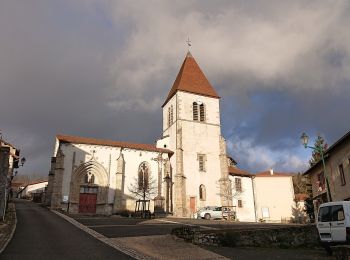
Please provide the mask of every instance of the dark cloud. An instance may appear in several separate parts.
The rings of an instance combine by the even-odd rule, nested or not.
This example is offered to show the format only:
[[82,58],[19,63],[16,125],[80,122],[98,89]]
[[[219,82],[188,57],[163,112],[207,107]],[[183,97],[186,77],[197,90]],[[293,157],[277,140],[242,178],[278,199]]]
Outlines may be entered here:
[[128,1],[44,1],[18,2],[9,0],[0,2],[0,128],[7,139],[21,148],[28,161],[22,172],[47,174],[54,143],[54,136],[58,133],[128,141],[151,143],[161,135],[161,105],[175,78],[187,50],[185,43],[188,34],[192,40],[194,56],[222,98],[222,132],[227,138],[230,153],[239,161],[241,167],[253,171],[258,171],[273,167],[278,170],[295,171],[305,168],[308,155],[299,144],[299,136],[304,130],[313,137],[318,133],[322,133],[330,144],[350,130],[346,112],[350,110],[349,71],[350,65],[349,2],[301,1],[286,2],[276,1],[223,1],[215,4],[211,1],[191,1],[182,3],[151,1],[132,2]]

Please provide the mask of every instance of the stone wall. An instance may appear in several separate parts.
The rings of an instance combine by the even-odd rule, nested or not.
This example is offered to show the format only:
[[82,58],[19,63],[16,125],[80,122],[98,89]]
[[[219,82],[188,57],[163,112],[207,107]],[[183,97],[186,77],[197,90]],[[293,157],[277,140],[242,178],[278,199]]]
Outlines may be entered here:
[[273,228],[262,228],[250,230],[201,230],[196,227],[186,227],[176,228],[172,230],[172,234],[195,244],[202,245],[219,246],[236,247],[265,247],[288,248],[304,247],[305,248],[315,248],[320,246],[317,230],[314,225],[304,225],[302,226],[296,226]]

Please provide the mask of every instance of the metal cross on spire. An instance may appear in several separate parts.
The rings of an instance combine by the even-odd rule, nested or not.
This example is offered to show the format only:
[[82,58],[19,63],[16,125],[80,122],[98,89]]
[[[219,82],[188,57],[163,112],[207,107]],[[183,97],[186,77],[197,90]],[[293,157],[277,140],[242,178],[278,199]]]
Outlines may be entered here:
[[186,40],[188,47],[188,51],[190,51],[190,47],[192,46],[191,43],[191,41],[189,37],[188,36],[187,42]]

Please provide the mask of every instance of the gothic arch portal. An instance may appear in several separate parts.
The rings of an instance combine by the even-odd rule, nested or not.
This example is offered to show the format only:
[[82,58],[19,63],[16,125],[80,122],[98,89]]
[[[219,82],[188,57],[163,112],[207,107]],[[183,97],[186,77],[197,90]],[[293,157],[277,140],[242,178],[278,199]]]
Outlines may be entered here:
[[[81,164],[73,171],[70,186],[70,194],[69,198],[70,206],[70,212],[77,213],[79,208],[79,199],[80,193],[84,193],[87,189],[97,193],[96,203],[97,207],[96,209],[96,213],[103,213],[100,211],[105,211],[105,207],[107,206],[108,188],[108,175],[106,169],[99,163],[93,160],[86,162]],[[93,178],[93,181],[86,181],[87,179],[92,180],[89,178]]]

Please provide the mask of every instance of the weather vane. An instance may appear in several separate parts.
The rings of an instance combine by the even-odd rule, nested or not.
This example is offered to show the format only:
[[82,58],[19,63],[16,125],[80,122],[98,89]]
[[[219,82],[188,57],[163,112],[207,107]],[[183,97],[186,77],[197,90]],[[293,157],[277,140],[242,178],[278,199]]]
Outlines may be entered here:
[[186,40],[188,47],[188,51],[190,51],[190,47],[192,46],[191,43],[191,41],[189,37],[188,36],[187,42]]

